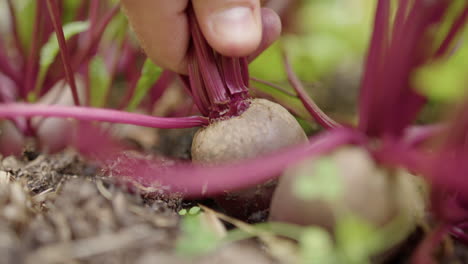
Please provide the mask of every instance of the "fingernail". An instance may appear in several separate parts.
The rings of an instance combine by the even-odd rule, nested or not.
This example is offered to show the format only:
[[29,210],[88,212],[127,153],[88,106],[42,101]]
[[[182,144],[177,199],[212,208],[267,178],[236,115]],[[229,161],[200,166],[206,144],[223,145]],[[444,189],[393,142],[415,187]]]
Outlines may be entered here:
[[259,26],[252,9],[248,7],[239,6],[221,10],[221,11],[211,15],[209,22],[212,30],[216,37],[221,38],[225,41],[234,44],[244,45],[257,40],[258,36],[262,32],[259,32]]

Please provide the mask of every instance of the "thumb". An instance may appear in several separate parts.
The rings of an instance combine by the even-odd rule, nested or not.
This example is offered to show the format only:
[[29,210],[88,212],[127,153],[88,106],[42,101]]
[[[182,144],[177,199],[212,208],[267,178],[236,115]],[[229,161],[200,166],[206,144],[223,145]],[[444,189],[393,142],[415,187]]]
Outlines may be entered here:
[[254,52],[260,44],[262,36],[262,26],[260,0],[192,0],[193,7],[201,29],[208,43],[218,52],[226,56],[238,57],[242,56],[246,56]]

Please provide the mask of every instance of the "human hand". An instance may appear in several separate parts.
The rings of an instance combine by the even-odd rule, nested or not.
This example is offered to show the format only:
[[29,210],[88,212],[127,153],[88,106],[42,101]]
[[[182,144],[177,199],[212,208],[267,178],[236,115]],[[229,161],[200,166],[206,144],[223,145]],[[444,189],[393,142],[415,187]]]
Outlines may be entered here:
[[[255,56],[278,38],[281,30],[281,21],[274,11],[260,6],[260,0],[191,0],[193,8],[201,29],[209,44],[222,55],[235,57],[248,56]],[[133,29],[136,33],[141,45],[151,60],[160,66],[181,73],[187,73],[187,55],[190,39],[188,20],[186,12],[190,0],[121,0],[124,10],[128,17]]]

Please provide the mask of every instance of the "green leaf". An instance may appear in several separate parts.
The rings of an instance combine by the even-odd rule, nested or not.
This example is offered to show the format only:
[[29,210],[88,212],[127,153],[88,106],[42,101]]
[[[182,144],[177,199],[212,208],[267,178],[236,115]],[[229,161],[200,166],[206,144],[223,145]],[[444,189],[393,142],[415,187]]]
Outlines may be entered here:
[[338,264],[336,254],[334,248],[333,242],[328,232],[322,229],[315,227],[310,227],[305,229],[300,239],[300,247],[301,263],[307,264],[311,263],[312,264]]
[[[52,64],[60,50],[56,34],[52,34],[45,45],[42,48],[40,54],[40,66],[37,83],[35,88],[33,97],[38,97],[34,95],[39,94],[43,82],[50,66]],[[82,32],[86,31],[89,27],[89,22],[78,21],[69,23],[63,26],[63,29],[65,40],[67,40],[73,36]]]
[[182,209],[177,213],[182,216],[183,216],[187,214],[187,209]]
[[215,249],[218,245],[220,241],[217,235],[206,226],[202,221],[201,215],[199,214],[197,215],[186,215],[182,220],[181,226],[183,234],[178,240],[176,246],[176,252],[181,255],[190,257],[199,256],[207,253]]
[[304,119],[298,116],[295,116],[296,119],[306,134],[307,135],[312,135],[320,132],[322,129],[316,122],[312,122]]
[[99,107],[103,107],[105,103],[106,96],[108,89],[110,89],[109,85],[111,80],[109,71],[108,71],[104,61],[101,56],[95,56],[90,62],[89,68],[90,88],[90,102],[91,106]]
[[127,107],[127,111],[132,111],[136,109],[148,92],[152,86],[157,80],[162,73],[162,69],[154,64],[147,58],[143,66],[141,76],[137,83],[136,90]]
[[371,263],[370,259],[389,250],[399,244],[408,237],[411,232],[414,231],[414,224],[413,220],[409,220],[404,214],[396,214],[384,225],[380,226],[376,226],[370,222],[350,212],[344,213],[343,212],[336,217],[335,234],[336,247],[339,252],[342,259],[342,263],[357,264]]
[[24,48],[26,52],[29,52],[33,34],[33,28],[35,20],[36,0],[13,0],[16,17],[16,21],[18,28],[19,37],[21,42],[22,47]]
[[197,206],[193,206],[195,207],[190,208],[188,212],[190,215],[196,215],[200,213],[201,212],[201,208]]
[[254,76],[258,78],[267,80],[272,81],[280,82],[281,81],[286,80],[286,74],[284,70],[283,64],[283,60],[279,43],[275,43],[268,48],[260,55],[249,65],[249,69],[250,75]]
[[299,198],[307,200],[321,199],[327,201],[334,201],[340,198],[345,190],[340,175],[339,170],[334,163],[332,159],[328,158],[321,158],[314,160],[308,160],[300,164],[295,172],[297,176],[293,184],[293,191]]

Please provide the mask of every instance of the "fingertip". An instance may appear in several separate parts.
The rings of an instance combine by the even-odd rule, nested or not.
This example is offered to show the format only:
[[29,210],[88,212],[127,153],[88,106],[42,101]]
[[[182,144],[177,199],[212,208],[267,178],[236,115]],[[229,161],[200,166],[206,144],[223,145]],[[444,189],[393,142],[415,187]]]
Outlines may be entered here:
[[190,37],[188,30],[188,24],[186,16],[184,12],[188,4],[188,0],[166,1],[168,0],[122,0],[121,2],[124,11],[128,18],[134,32],[135,32],[141,46],[149,58],[156,64],[164,68],[183,74],[187,74],[187,63],[185,55],[188,49]]
[[249,0],[226,1],[212,0],[198,0],[193,2],[196,15],[203,33],[209,44],[218,52],[226,56],[236,57],[247,56],[256,50],[260,44],[262,37],[262,23],[259,0]]
[[281,34],[282,26],[280,18],[276,12],[269,8],[261,8],[262,24],[262,38],[259,46],[253,53],[248,56],[248,60],[251,61],[255,59],[259,55],[273,43],[278,39]]
[[269,40],[275,40],[280,36],[282,28],[281,20],[279,16],[276,12],[269,8],[262,8],[261,11],[263,30],[262,42]]

